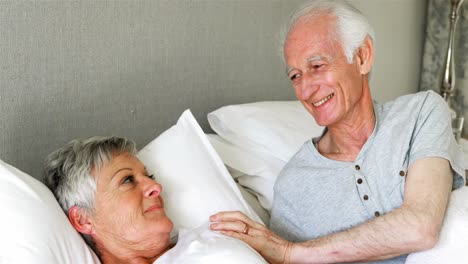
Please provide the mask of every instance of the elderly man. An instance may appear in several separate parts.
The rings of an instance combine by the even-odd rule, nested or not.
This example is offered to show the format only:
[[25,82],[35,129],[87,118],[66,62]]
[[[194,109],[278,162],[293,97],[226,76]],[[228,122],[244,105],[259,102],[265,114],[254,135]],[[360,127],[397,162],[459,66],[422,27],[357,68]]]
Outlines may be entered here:
[[408,253],[429,249],[437,242],[451,190],[464,184],[462,155],[453,137],[450,124],[450,114],[444,100],[433,91],[404,96],[382,105],[373,102],[370,92],[369,78],[374,56],[373,31],[366,19],[359,11],[343,1],[317,0],[308,3],[293,15],[284,46],[284,53],[288,73],[297,97],[319,124],[326,127],[322,135],[307,142],[303,146],[284,168],[276,181],[270,227],[272,232],[237,212],[224,212],[212,216],[213,229],[241,239],[255,248],[271,263],[316,263],[361,262],[404,263]]

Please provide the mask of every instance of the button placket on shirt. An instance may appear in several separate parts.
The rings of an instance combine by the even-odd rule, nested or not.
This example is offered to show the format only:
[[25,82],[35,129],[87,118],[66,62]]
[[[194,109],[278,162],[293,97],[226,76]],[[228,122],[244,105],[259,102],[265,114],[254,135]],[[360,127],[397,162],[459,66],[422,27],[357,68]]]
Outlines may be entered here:
[[361,166],[359,163],[355,163],[354,167],[355,173],[354,172],[355,178],[355,180],[359,194],[364,205],[368,211],[369,212],[375,217],[379,217],[381,215],[381,211],[375,203],[370,196],[370,188],[365,179],[364,175],[363,175]]

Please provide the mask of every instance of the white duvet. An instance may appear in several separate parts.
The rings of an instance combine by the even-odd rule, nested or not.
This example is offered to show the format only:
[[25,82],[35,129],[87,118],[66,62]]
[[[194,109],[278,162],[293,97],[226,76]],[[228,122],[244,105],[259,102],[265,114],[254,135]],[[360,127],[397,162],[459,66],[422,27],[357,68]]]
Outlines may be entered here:
[[243,263],[256,264],[266,264],[267,262],[252,248],[243,241],[226,236],[210,230],[208,222],[200,227],[189,230],[180,230],[178,241],[174,248],[168,251],[152,264],[169,264],[173,263],[184,264],[235,264]]
[[468,187],[465,186],[452,192],[450,202],[440,234],[439,240],[435,247],[429,250],[415,253],[409,255],[406,261],[406,264],[468,264]]

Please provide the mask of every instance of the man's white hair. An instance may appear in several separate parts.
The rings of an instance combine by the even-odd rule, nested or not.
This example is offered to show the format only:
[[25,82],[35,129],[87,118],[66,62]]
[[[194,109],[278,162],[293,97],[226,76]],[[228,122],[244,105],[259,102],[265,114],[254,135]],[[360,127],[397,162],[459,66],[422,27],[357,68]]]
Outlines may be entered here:
[[333,14],[336,18],[336,29],[335,36],[341,44],[348,62],[349,63],[353,63],[353,57],[358,48],[362,45],[366,37],[368,35],[373,43],[375,39],[375,34],[373,29],[364,15],[357,9],[345,1],[335,0],[313,0],[307,2],[294,12],[289,21],[286,32],[283,39],[283,52],[284,50],[284,45],[291,30],[300,18],[316,18],[326,14]]

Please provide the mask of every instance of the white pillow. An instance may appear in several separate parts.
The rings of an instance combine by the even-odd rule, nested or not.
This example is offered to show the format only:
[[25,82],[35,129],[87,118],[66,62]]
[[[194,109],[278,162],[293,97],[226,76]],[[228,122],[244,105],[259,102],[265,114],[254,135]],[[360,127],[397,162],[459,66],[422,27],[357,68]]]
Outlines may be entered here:
[[464,160],[465,170],[467,170],[468,172],[468,140],[463,138],[460,138],[459,143],[463,151],[464,155]]
[[438,264],[442,263],[459,264],[466,264],[468,259],[468,187],[465,186],[452,192],[449,204],[439,238],[439,240],[435,247],[426,251],[410,254],[406,260],[406,264]]
[[312,116],[307,112],[299,101],[278,101],[276,102],[260,102],[245,104],[225,106],[208,114],[208,120],[211,127],[216,133],[229,142],[249,150],[253,150],[271,155],[286,162],[292,157],[303,144],[306,141],[321,134],[324,127],[318,126]]
[[167,130],[138,152],[138,157],[146,166],[148,172],[155,175],[157,181],[162,184],[166,213],[173,220],[175,228],[171,236],[175,236],[178,229],[192,229],[207,221],[209,216],[220,211],[231,210],[240,210],[256,221],[262,222],[256,214],[247,204],[217,153],[210,144],[207,138],[189,110],[186,110],[179,119],[176,125]]
[[226,236],[210,230],[208,223],[191,230],[181,230],[176,246],[164,254],[153,263],[156,264],[217,264],[221,263],[226,264],[237,264],[241,263],[256,264],[267,264],[263,257],[247,244],[240,240]]
[[286,162],[273,156],[261,153],[257,151],[244,149],[228,142],[218,135],[212,134],[207,134],[208,137],[211,143],[222,159],[227,166],[243,173],[234,175],[233,176],[241,186],[251,190],[258,200],[263,208],[270,212],[273,200],[273,187],[280,170],[285,166]]
[[18,264],[31,263],[41,264],[60,263],[100,263],[97,257],[71,225],[65,214],[49,189],[39,181],[7,164],[0,160],[0,206],[1,210],[0,225],[0,263]]
[[[249,189],[242,186],[237,182],[237,185],[243,197],[249,205],[255,212],[266,226],[268,226],[270,221],[270,213],[264,208],[262,206],[259,202],[257,196],[253,194],[253,192]],[[227,167],[227,168],[231,175],[240,174],[246,175],[244,173],[240,172],[229,167]]]

